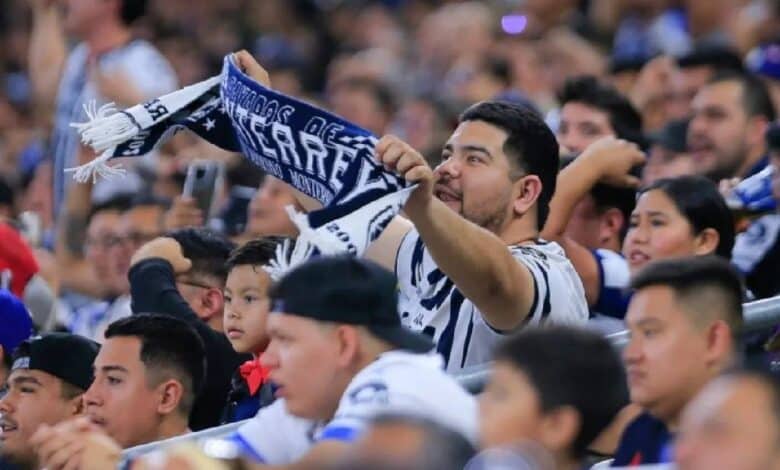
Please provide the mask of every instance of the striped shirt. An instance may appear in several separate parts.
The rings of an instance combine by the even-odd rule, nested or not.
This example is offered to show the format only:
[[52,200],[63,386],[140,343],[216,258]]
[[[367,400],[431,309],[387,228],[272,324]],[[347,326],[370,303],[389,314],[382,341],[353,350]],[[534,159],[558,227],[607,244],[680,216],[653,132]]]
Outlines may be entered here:
[[[84,42],[73,49],[66,61],[59,86],[56,104],[53,131],[51,138],[51,153],[54,158],[54,210],[56,216],[64,199],[69,179],[63,169],[75,166],[77,161],[77,152],[80,139],[75,129],[69,125],[74,122],[82,122],[87,119],[83,107],[94,99],[100,107],[107,100],[99,94],[96,84],[89,78],[89,48]],[[98,66],[103,73],[122,73],[147,100],[178,89],[178,84],[175,73],[166,59],[149,42],[142,40],[133,40],[98,57]],[[117,191],[136,191],[140,186],[140,180],[135,174],[129,174],[126,178],[108,183],[101,179],[93,191],[93,198],[104,199],[110,197],[110,193]]]
[[631,279],[627,260],[619,253],[605,249],[597,249],[592,251],[599,270],[599,291],[597,301],[591,308],[591,318],[588,324],[598,331],[607,334],[625,330],[624,319],[630,298],[629,284]]
[[[459,291],[454,284],[436,265],[416,231],[411,231],[402,241],[396,262],[396,272],[400,283],[399,304],[402,323],[410,329],[429,335],[437,344],[437,351],[444,357],[448,372],[453,373],[470,366],[480,365],[490,361],[493,347],[508,333],[496,330],[487,323],[476,306]],[[558,324],[585,324],[589,314],[581,280],[560,246],[555,243],[542,241],[534,244],[508,246],[508,250],[516,260],[528,269],[533,277],[535,289],[533,302],[521,327],[551,323]]]

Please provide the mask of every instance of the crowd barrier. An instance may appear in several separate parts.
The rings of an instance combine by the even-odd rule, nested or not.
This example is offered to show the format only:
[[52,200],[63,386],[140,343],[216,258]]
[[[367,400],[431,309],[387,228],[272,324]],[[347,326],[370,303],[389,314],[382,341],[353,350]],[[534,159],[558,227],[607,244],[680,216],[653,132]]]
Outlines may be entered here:
[[[744,318],[743,333],[750,333],[771,328],[780,323],[780,296],[744,303]],[[156,450],[162,449],[171,445],[187,441],[201,441],[212,438],[227,436],[237,429],[244,422],[238,422],[212,428],[198,432],[172,438],[127,449],[123,453],[123,459],[132,458]],[[479,393],[486,381],[488,371],[487,367],[482,366],[464,370],[455,377],[463,387],[473,393]],[[627,331],[622,331],[606,336],[619,351],[627,344],[629,336]]]

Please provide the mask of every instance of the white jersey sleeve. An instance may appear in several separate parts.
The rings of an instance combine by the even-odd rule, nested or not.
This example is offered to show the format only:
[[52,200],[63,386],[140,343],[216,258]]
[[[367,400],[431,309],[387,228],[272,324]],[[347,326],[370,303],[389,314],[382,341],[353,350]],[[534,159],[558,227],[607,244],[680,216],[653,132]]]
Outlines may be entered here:
[[477,406],[474,397],[460,387],[458,383],[444,372],[442,358],[436,354],[424,355],[393,351],[384,354],[376,361],[359,373],[348,386],[340,402],[334,417],[318,434],[317,440],[337,440],[351,443],[364,431],[374,417],[384,414],[399,414],[427,418],[461,434],[476,443],[477,419]]
[[306,454],[313,444],[312,438],[316,424],[312,421],[296,417],[288,413],[283,399],[279,399],[270,405],[260,409],[257,415],[239,428],[230,439],[237,443],[242,449],[246,456],[259,463],[274,465],[282,465],[291,463],[296,461]]
[[[399,310],[403,324],[414,331],[421,332],[432,337],[439,352],[444,358],[448,372],[455,373],[467,367],[482,365],[490,361],[493,349],[507,334],[515,331],[499,331],[490,326],[476,306],[460,292],[451,280],[438,268],[416,231],[411,231],[403,240],[397,256],[396,271],[399,281]],[[559,245],[555,243],[540,241],[533,244],[511,246],[507,248],[515,259],[529,270],[534,280],[534,291],[531,306],[521,326],[551,323],[560,324],[586,324],[589,314],[583,287],[579,276]]]

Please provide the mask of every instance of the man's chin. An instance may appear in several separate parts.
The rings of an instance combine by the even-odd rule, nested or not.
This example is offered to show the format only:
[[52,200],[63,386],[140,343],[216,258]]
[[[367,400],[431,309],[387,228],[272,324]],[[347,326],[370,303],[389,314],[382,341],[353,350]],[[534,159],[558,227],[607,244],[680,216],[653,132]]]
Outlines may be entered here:
[[460,215],[462,215],[462,202],[460,201],[442,201],[443,204],[456,213]]

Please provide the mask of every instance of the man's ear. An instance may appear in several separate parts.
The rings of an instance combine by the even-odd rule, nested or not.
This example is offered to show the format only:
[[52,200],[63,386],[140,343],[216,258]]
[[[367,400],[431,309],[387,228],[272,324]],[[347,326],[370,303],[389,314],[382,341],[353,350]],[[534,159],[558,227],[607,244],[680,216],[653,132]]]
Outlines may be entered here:
[[84,414],[86,410],[85,402],[83,393],[71,399],[69,405],[70,413],[72,416],[76,416]]
[[623,214],[618,208],[612,207],[603,212],[600,217],[599,231],[599,239],[602,243],[613,239],[620,240],[620,236],[624,225],[626,223],[626,219]]
[[540,178],[536,175],[525,175],[513,183],[513,194],[514,198],[513,207],[515,213],[521,216],[526,214],[536,203],[542,191],[542,184]]
[[562,406],[545,414],[542,426],[541,438],[544,445],[550,449],[559,452],[570,452],[571,449],[579,433],[581,426],[581,418],[579,412],[571,406]]
[[339,325],[335,330],[339,348],[338,353],[338,361],[340,366],[347,367],[352,363],[359,352],[360,336],[360,332],[356,327],[347,325]]
[[157,386],[159,401],[157,408],[158,413],[162,415],[167,415],[177,410],[183,397],[184,389],[183,385],[178,380],[168,379]]
[[220,289],[210,288],[204,291],[204,293],[201,298],[204,308],[208,310],[209,314],[209,317],[216,315],[222,316],[224,308],[224,294]]

